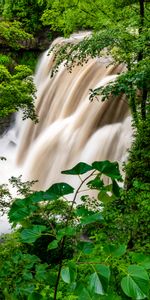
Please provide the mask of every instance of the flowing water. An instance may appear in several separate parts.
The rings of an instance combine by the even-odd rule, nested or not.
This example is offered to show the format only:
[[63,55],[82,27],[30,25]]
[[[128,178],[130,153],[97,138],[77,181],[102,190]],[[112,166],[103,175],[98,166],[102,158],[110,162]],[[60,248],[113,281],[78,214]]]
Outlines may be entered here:
[[[91,59],[82,67],[77,65],[70,74],[62,64],[57,72],[52,79],[50,73],[53,63],[53,52],[48,56],[48,51],[43,54],[38,65],[35,77],[35,83],[37,87],[37,93],[36,108],[40,123],[36,124],[29,120],[23,122],[19,116],[17,116],[15,126],[0,140],[1,148],[1,155],[7,156],[7,162],[1,161],[1,170],[3,170],[3,175],[0,180],[2,184],[11,176],[22,174],[24,180],[39,180],[35,187],[37,189],[47,189],[52,183],[66,180],[76,186],[79,182],[73,178],[65,177],[59,173],[65,169],[70,168],[80,161],[91,163],[96,160],[106,160],[125,162],[127,155],[127,150],[130,146],[132,133],[131,128],[131,120],[128,105],[124,96],[118,97],[114,100],[110,99],[104,102],[98,101],[89,102],[89,90],[99,86],[103,86],[116,79],[117,75],[124,71],[124,66],[120,65],[115,66],[111,64],[111,59],[107,57]],[[73,35],[72,40],[78,40],[83,35]],[[55,43],[62,42],[59,38]],[[3,227],[7,226],[4,220]]]

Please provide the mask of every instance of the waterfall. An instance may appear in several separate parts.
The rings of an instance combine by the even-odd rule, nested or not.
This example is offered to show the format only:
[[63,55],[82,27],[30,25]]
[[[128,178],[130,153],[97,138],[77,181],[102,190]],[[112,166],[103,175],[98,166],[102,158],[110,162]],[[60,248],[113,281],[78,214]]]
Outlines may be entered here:
[[[126,160],[127,150],[130,146],[131,142],[131,120],[127,101],[124,96],[118,97],[114,100],[110,99],[104,102],[98,101],[89,102],[89,89],[93,89],[99,86],[103,86],[114,80],[124,69],[124,65],[111,65],[111,58],[106,57],[91,59],[82,66],[75,66],[70,74],[62,64],[56,74],[51,79],[50,74],[53,63],[54,56],[52,52],[49,56],[47,50],[40,59],[35,77],[35,83],[37,87],[36,110],[39,117],[39,123],[35,124],[30,120],[22,121],[18,116],[15,126],[0,140],[0,144],[4,145],[1,151],[1,155],[7,156],[7,162],[0,162],[3,169],[3,177],[1,181],[14,175],[22,174],[24,180],[38,180],[34,189],[47,189],[52,183],[64,180],[75,180],[61,175],[61,171],[70,168],[80,161],[91,163],[96,160],[105,160],[118,161],[121,163]],[[75,41],[83,37],[77,34],[70,38]],[[62,42],[62,39],[57,39],[54,43]]]

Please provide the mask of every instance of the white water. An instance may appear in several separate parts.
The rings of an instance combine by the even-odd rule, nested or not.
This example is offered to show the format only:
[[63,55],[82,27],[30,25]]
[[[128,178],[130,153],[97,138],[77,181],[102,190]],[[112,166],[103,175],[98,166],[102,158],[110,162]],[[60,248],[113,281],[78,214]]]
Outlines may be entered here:
[[[76,186],[79,182],[72,177],[65,177],[59,173],[65,169],[70,168],[80,161],[91,163],[96,160],[101,160],[108,159],[114,161],[125,162],[127,155],[127,150],[130,146],[131,142],[131,120],[128,108],[127,102],[124,96],[104,102],[98,101],[89,102],[89,89],[106,84],[115,79],[117,75],[125,69],[120,65],[116,66],[110,65],[110,58],[92,59],[82,67],[79,66],[74,68],[71,74],[61,65],[57,74],[52,78],[50,78],[50,71],[53,65],[53,53],[48,57],[46,51],[39,62],[35,78],[35,82],[37,86],[37,94],[36,109],[39,116],[39,123],[35,125],[31,120],[23,122],[18,115],[15,126],[0,140],[1,156],[6,156],[8,161],[1,161],[2,175],[0,179],[0,183],[4,183],[12,176],[23,175],[24,180],[39,180],[35,187],[37,189],[47,189],[52,183],[66,180]],[[8,224],[4,220],[1,226],[0,233],[7,230]],[[71,38],[76,42],[83,35],[76,35]],[[54,42],[62,42],[62,38]]]

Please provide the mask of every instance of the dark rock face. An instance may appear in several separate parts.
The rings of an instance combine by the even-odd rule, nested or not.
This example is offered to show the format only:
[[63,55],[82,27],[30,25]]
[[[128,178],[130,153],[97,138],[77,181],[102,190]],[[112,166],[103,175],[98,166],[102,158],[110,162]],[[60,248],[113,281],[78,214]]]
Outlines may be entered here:
[[13,115],[9,115],[9,116],[1,118],[0,119],[0,135],[4,134],[4,132],[6,132],[14,120],[14,116]]

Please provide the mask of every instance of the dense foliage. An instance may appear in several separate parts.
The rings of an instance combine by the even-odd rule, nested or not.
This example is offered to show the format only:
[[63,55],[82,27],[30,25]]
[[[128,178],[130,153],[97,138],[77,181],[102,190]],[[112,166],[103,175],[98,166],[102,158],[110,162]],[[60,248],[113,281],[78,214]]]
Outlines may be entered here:
[[[103,162],[94,162],[91,166],[82,162],[63,173],[74,176],[79,176],[81,183],[76,191],[66,183],[57,183],[51,186],[47,191],[31,192],[30,183],[21,183],[20,179],[13,178],[11,182],[16,185],[22,197],[13,200],[6,186],[1,187],[1,204],[5,205],[5,198],[9,199],[12,203],[9,213],[9,218],[14,228],[19,225],[15,232],[1,238],[0,251],[0,299],[21,300],[47,299],[56,300],[89,300],[150,299],[149,281],[150,259],[149,229],[150,171],[150,145],[149,141],[150,131],[150,35],[149,17],[150,5],[149,1],[139,0],[110,0],[109,4],[104,0],[87,1],[83,0],[52,0],[23,0],[19,1],[1,0],[0,9],[2,16],[0,22],[0,42],[4,45],[0,59],[1,117],[22,107],[25,113],[25,117],[35,118],[32,97],[35,93],[31,75],[32,71],[26,66],[16,66],[18,61],[24,61],[33,68],[32,50],[36,48],[36,38],[41,36],[41,32],[49,28],[49,38],[61,33],[66,36],[77,30],[92,29],[93,33],[89,35],[79,43],[74,44],[68,43],[54,47],[55,55],[55,66],[51,75],[58,70],[60,64],[63,60],[70,71],[77,64],[86,62],[90,56],[95,57],[111,54],[113,64],[122,63],[126,65],[126,72],[118,76],[117,80],[106,86],[90,92],[90,100],[93,101],[101,95],[104,102],[111,94],[114,102],[116,96],[124,93],[128,101],[133,119],[134,139],[128,162],[125,167],[125,181],[123,189],[119,185],[122,180],[117,163]],[[76,206],[76,200],[80,198],[80,192],[85,189],[86,184],[87,192],[81,196],[81,204]],[[108,176],[110,181],[108,186],[104,185],[103,176]],[[94,198],[89,195],[94,191]],[[22,53],[30,59],[25,59]]]
[[[6,237],[2,246],[0,254],[0,259],[4,261],[1,266],[0,282],[1,294],[7,299],[101,299],[144,299],[149,297],[149,280],[148,271],[150,268],[150,260],[146,253],[146,249],[143,244],[141,250],[138,239],[134,240],[131,248],[131,230],[133,226],[131,218],[128,218],[130,205],[126,208],[127,212],[122,213],[123,207],[125,211],[125,198],[123,189],[119,187],[118,182],[123,181],[119,171],[117,163],[111,163],[108,161],[99,162],[95,161],[92,165],[88,165],[82,162],[78,164],[71,169],[62,172],[69,175],[79,176],[81,182],[75,193],[73,187],[64,182],[52,185],[49,190],[31,193],[23,199],[16,199],[13,203],[9,212],[9,217],[14,226],[20,224],[21,226],[16,233]],[[85,183],[89,189],[96,191],[95,198],[91,197],[87,194],[81,197],[81,201],[80,205],[75,205],[80,193],[85,187]],[[110,184],[105,186],[103,180],[103,175],[110,177]],[[74,194],[71,201],[67,200],[67,194]],[[142,210],[142,205],[138,212],[138,217]],[[136,218],[133,225],[137,225]],[[130,232],[126,229],[130,226]],[[5,284],[7,280],[7,288]],[[144,233],[144,227],[142,233]]]

